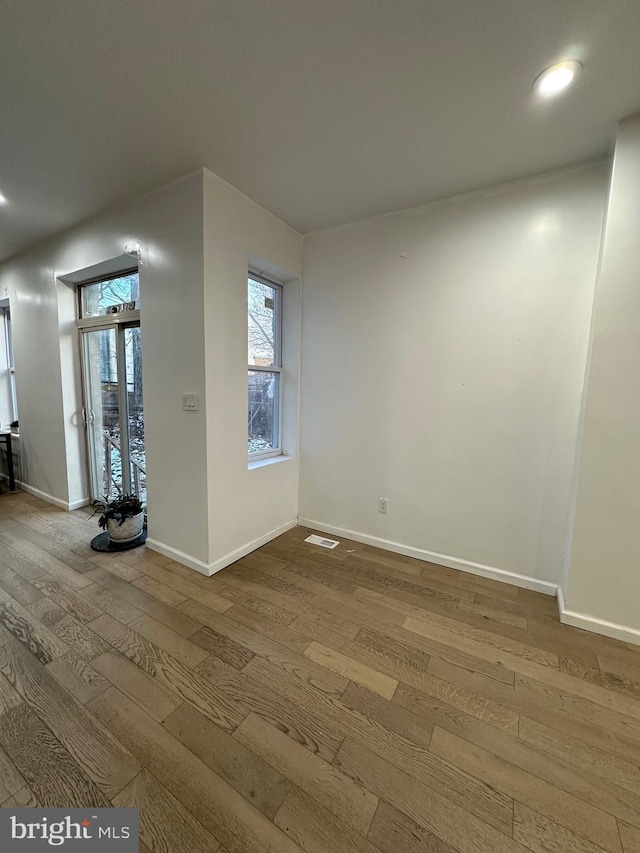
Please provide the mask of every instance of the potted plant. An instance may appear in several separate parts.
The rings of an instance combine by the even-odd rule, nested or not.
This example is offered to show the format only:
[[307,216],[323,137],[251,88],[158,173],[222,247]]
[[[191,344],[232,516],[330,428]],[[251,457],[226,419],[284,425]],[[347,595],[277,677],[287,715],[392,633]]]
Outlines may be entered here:
[[111,500],[105,499],[97,505],[96,511],[103,510],[98,520],[100,527],[107,531],[110,541],[117,543],[124,543],[132,541],[139,537],[142,533],[144,521],[144,513],[143,506],[139,498],[134,495],[121,495]]

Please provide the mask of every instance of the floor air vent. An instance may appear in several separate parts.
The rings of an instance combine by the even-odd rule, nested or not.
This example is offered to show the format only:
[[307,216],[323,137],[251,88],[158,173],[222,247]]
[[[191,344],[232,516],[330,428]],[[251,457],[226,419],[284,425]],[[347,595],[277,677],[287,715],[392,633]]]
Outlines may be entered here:
[[311,535],[304,540],[304,541],[323,547],[331,549],[335,548],[339,545],[339,541],[329,539],[316,535]]

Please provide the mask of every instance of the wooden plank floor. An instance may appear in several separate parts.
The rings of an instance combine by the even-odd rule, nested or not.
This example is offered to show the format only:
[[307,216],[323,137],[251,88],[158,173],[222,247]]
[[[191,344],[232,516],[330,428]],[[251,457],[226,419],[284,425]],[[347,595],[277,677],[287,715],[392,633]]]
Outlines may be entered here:
[[640,649],[559,624],[553,598],[346,541],[331,552],[302,542],[309,530],[296,528],[209,579],[143,548],[117,555],[95,554],[87,545],[97,528],[85,510],[68,514],[21,492],[0,498],[0,804],[7,806],[138,806],[141,814],[141,849],[169,853],[218,850],[222,853],[522,853],[640,853]]

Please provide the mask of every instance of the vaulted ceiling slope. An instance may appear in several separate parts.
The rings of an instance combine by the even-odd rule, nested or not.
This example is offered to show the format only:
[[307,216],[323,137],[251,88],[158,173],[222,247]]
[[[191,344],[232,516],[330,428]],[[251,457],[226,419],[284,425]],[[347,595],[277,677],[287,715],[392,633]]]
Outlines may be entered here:
[[[636,0],[54,0],[1,0],[0,11],[0,190],[9,201],[0,208],[0,258],[110,206],[205,165],[303,233],[602,156],[610,147],[618,120],[640,110],[640,2]],[[583,61],[585,70],[576,86],[562,97],[542,103],[532,95],[532,80],[544,67],[569,56]]]

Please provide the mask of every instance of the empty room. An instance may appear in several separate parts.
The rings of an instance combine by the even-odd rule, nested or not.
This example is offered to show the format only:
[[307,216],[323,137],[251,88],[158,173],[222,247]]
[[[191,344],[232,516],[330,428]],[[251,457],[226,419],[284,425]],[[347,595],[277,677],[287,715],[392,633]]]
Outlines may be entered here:
[[640,853],[640,3],[623,0],[4,0],[0,8],[0,851],[187,853]]

